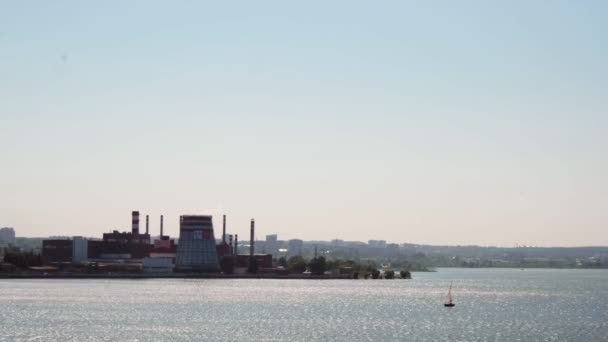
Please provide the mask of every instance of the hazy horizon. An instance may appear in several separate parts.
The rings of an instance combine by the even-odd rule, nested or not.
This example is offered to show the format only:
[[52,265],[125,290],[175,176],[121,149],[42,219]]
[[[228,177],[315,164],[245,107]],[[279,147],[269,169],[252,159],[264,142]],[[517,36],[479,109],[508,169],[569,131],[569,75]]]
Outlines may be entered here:
[[256,218],[258,238],[277,232],[280,239],[329,240],[359,240],[380,239],[399,243],[501,246],[608,246],[608,43],[607,1],[555,1],[492,3],[477,1],[420,3],[351,1],[292,3],[277,2],[227,3],[134,1],[130,2],[21,1],[0,3],[0,227],[15,227],[18,236],[80,235],[97,236],[112,229],[129,229],[131,210],[150,215],[152,234],[158,234],[160,213],[165,215],[165,232],[177,237],[179,214],[201,213],[214,214],[216,238],[221,229],[221,214],[228,214],[228,230],[247,238],[249,218]]

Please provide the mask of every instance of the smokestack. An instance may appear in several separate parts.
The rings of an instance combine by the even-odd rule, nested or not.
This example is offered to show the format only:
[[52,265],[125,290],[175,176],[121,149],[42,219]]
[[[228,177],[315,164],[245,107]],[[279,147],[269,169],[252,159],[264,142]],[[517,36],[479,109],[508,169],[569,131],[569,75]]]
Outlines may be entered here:
[[139,211],[132,211],[132,234],[134,235],[139,234]]
[[161,237],[160,237],[162,241],[164,235],[163,232],[163,215],[161,215],[160,218],[160,233]]
[[234,247],[234,254],[237,255],[238,255],[238,234],[235,234]]
[[229,241],[230,253],[231,255],[234,254],[233,247],[233,235],[232,234],[228,235],[229,237]]
[[253,257],[254,255],[254,247],[255,229],[255,223],[254,219],[251,219],[250,238],[250,257]]
[[223,226],[222,241],[225,245],[226,242],[226,215],[223,215]]
[[149,215],[146,215],[146,235],[150,234],[149,233]]

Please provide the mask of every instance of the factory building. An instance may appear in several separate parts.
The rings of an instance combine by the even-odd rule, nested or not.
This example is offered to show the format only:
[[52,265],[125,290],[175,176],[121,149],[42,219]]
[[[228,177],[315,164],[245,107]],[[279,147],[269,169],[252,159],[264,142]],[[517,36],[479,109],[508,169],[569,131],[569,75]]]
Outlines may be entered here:
[[139,211],[133,211],[131,220],[132,224],[131,232],[120,232],[116,230],[110,233],[103,233],[103,241],[89,241],[88,248],[88,258],[93,259],[142,259],[148,256],[152,247],[150,243],[149,226],[148,218],[146,215],[146,232],[140,235],[139,228]]
[[143,259],[142,265],[144,273],[172,273],[175,266],[177,245],[175,244],[175,240],[170,239],[170,237],[164,235],[163,226],[163,217],[161,214],[160,229],[160,235],[159,239],[155,240],[152,248],[150,251],[149,257]]
[[271,269],[273,266],[273,259],[272,254],[255,254],[252,256],[249,254],[242,255],[236,255],[235,267],[243,268],[247,268],[249,265],[250,259],[253,258],[255,259],[260,270],[267,269]]
[[175,240],[171,240],[168,236],[165,236],[159,240],[155,240],[152,248],[151,248],[149,256],[152,257],[169,257],[175,259],[176,256],[177,246],[175,243]]
[[164,219],[162,214],[160,217],[160,234],[159,239],[154,240],[154,243],[149,255],[151,257],[162,257],[171,258],[175,264],[177,246],[175,243],[175,241],[168,236],[164,234]]
[[130,232],[120,232],[115,230],[111,233],[104,233],[102,241],[90,241],[88,254],[89,258],[96,259],[141,259],[149,255],[151,247],[148,236],[142,238],[140,234],[135,235]]
[[143,259],[142,266],[144,273],[170,273],[173,271],[174,265],[172,258],[164,257],[147,257]]
[[76,236],[72,238],[52,239],[43,240],[42,245],[42,261],[44,264],[55,263],[83,263],[87,261],[88,242],[84,237]]
[[255,220],[251,218],[250,225],[250,232],[249,249],[248,254],[235,254],[235,267],[244,269],[249,268],[252,259],[255,259],[258,268],[258,272],[262,272],[272,269],[273,265],[273,259],[272,254],[256,254],[255,249]]
[[72,262],[73,252],[73,240],[67,239],[52,239],[47,240],[43,240],[42,245],[42,260],[44,264],[55,263]]
[[[226,232],[226,215],[223,215],[222,238],[220,242],[217,246],[216,249],[217,247],[218,260],[220,260],[224,257],[233,255],[232,242],[232,235],[227,235]],[[230,239],[230,243],[226,240]]]
[[182,215],[180,218],[180,233],[176,258],[176,270],[182,272],[186,271],[213,272],[219,271],[218,257],[211,215]]
[[[224,215],[221,239],[216,242],[211,215],[181,215],[180,220],[180,234],[178,243],[163,234],[163,215],[160,216],[160,237],[150,244],[149,217],[145,218],[146,226],[145,233],[140,232],[139,221],[139,212],[133,210],[131,220],[131,232],[120,232],[116,229],[110,233],[103,233],[103,240],[88,240],[82,237],[43,240],[43,260],[44,264],[55,263],[73,263],[83,264],[87,262],[94,263],[102,271],[120,272],[125,271],[133,272],[142,271],[148,273],[187,272],[219,272],[219,260],[223,257],[233,257],[235,268],[250,269],[251,261],[255,259],[258,272],[267,272],[273,269],[273,261],[272,254],[255,254],[255,221],[251,219],[249,246],[245,244],[240,247],[249,247],[247,253],[238,255],[238,235],[226,234],[226,216]],[[292,240],[290,246],[296,241],[295,248],[301,254],[301,240]],[[267,240],[277,243],[276,235],[270,235]]]

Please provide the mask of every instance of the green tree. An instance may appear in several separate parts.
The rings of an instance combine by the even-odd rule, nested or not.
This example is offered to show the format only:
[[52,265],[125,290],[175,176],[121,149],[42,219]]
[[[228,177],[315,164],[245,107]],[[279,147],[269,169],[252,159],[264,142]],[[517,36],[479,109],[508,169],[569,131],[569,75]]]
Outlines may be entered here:
[[379,279],[380,277],[380,273],[377,269],[373,269],[371,273],[372,279]]
[[401,278],[404,279],[411,279],[411,275],[410,271],[402,270],[401,269],[400,274]]
[[384,279],[394,279],[395,275],[395,272],[392,270],[386,270],[384,273]]
[[319,257],[316,257],[311,260],[309,264],[310,269],[312,274],[319,275],[323,275],[327,268],[325,258],[322,256]]
[[368,264],[364,266],[364,270],[369,273],[373,273],[374,270],[377,270],[377,266],[375,262],[371,261],[367,263]]
[[35,254],[32,252],[25,252],[21,251],[17,248],[6,248],[4,256],[4,261],[12,264],[19,268],[27,268],[33,266],[38,266],[42,265],[42,259],[40,254]]
[[326,270],[330,270],[339,269],[342,265],[342,261],[337,259],[335,260],[326,260]]
[[286,268],[288,267],[287,259],[284,257],[282,257],[278,259],[278,265],[283,267]]
[[234,258],[231,256],[225,256],[220,259],[220,267],[223,273],[226,274],[233,274],[234,272]]
[[306,269],[307,263],[305,259],[303,257],[299,256],[293,256],[289,258],[288,263],[288,267],[289,271],[296,273],[301,273],[305,271]]

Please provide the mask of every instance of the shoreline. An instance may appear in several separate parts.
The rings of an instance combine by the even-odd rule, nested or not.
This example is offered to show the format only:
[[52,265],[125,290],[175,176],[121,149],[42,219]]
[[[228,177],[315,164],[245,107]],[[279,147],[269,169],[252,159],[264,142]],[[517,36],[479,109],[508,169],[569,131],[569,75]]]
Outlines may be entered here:
[[233,274],[229,275],[208,273],[182,273],[160,274],[137,274],[135,273],[127,274],[54,274],[50,273],[46,274],[28,274],[20,273],[18,274],[0,274],[0,279],[300,279],[323,280],[348,280],[353,279],[352,276],[316,275],[302,275],[298,274],[288,275],[262,274]]

